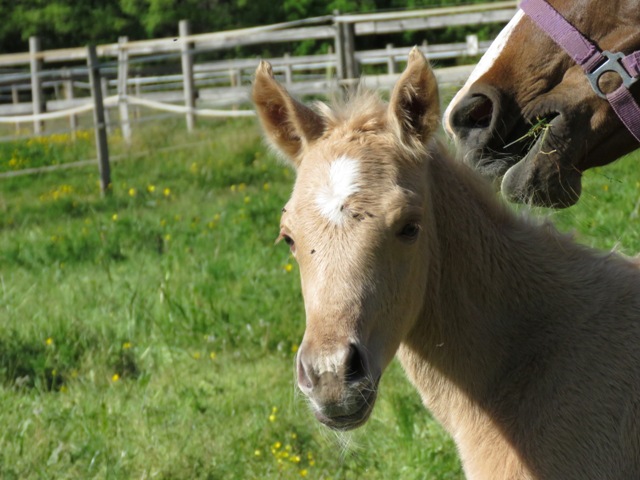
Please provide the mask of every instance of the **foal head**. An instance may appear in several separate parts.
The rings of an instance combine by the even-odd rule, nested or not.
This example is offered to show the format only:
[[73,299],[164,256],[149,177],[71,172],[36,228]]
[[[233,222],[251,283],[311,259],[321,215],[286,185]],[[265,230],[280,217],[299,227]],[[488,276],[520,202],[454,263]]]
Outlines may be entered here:
[[295,100],[273,78],[271,67],[263,61],[257,69],[253,92],[253,99],[267,137],[296,169],[297,177],[291,198],[283,209],[280,238],[288,244],[299,265],[306,313],[306,331],[297,356],[297,374],[299,389],[309,398],[316,417],[323,423],[335,429],[352,429],[364,423],[372,411],[380,376],[420,315],[427,274],[429,204],[424,164],[432,134],[438,124],[439,112],[436,81],[426,59],[415,48],[410,55],[407,68],[393,91],[388,106],[372,93],[360,93],[348,104],[332,109],[323,104],[312,110]]

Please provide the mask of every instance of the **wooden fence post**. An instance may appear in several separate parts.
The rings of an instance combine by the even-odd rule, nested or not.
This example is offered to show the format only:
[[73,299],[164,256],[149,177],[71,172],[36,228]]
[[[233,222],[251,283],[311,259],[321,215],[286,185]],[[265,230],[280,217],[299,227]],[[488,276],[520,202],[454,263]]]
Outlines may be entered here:
[[477,35],[467,35],[466,38],[467,51],[467,55],[471,56],[475,56],[478,55],[479,51],[479,43]]
[[[19,102],[19,95],[18,86],[14,84],[15,85],[11,85],[12,101],[13,104],[18,104]],[[20,131],[20,123],[15,123],[16,136],[17,135],[19,135]]]
[[102,92],[101,78],[96,49],[95,45],[89,45],[87,48],[87,59],[89,70],[89,76],[92,95],[94,102],[93,116],[94,121],[97,151],[100,174],[100,183],[102,195],[108,195],[111,191],[111,180],[109,158],[104,108]]
[[127,95],[128,69],[128,50],[125,48],[129,38],[125,36],[120,36],[118,42],[118,69],[117,88],[119,111],[121,127],[121,131],[124,139],[127,144],[131,144],[131,126],[129,118],[129,113]]
[[[134,91],[136,97],[140,98],[142,94],[142,91],[140,79],[141,78],[139,74],[137,74],[135,78]],[[134,115],[136,119],[140,119],[142,114],[141,112],[141,108],[138,104],[134,108]]]
[[[326,70],[326,74],[325,72],[327,82],[329,82],[333,77],[334,70],[333,67],[329,61],[327,64]],[[329,43],[327,51],[328,55],[332,55],[334,52],[334,47],[330,44]],[[337,54],[336,56],[336,66],[337,64]]]
[[[41,114],[45,109],[44,99],[42,89],[42,84],[40,76],[40,72],[42,69],[42,60],[38,58],[38,53],[40,50],[40,39],[37,37],[30,37],[29,40],[30,64],[31,76],[31,86],[33,110],[33,114],[36,115]],[[44,123],[40,120],[35,119],[33,125],[35,135],[36,134],[41,134],[44,129]]]
[[[359,70],[355,54],[355,25],[352,23],[347,23],[336,21],[334,24],[336,29],[335,44],[337,63],[337,75],[339,81],[355,79],[359,78]],[[348,89],[354,87],[354,84],[349,84]],[[335,16],[339,15],[339,11],[334,11]]]
[[291,57],[289,53],[288,52],[283,55],[285,62],[284,68],[285,66],[285,83],[287,86],[291,86],[293,82],[293,73]]
[[[70,100],[74,98],[73,79],[71,73],[67,68],[62,71],[64,98]],[[75,141],[76,136],[77,126],[77,115],[70,115],[69,120],[72,133],[72,137]]]
[[[344,31],[341,23],[334,21],[335,34],[335,38],[334,42],[335,44],[336,60],[336,74],[338,81],[344,80],[346,77],[346,68],[344,54]],[[340,12],[336,9],[333,13],[334,17],[338,16]]]
[[110,113],[109,108],[104,108],[104,99],[108,97],[109,90],[108,83],[108,78],[100,75],[100,85],[102,93],[102,100],[104,111],[105,122],[107,134],[112,134],[112,125]]
[[342,24],[344,31],[344,54],[347,79],[356,79],[360,77],[359,67],[355,55],[355,25],[352,23],[344,23]]
[[393,44],[387,44],[386,47],[388,58],[387,60],[388,74],[395,74],[396,72],[396,65],[395,58],[392,52],[393,48]]
[[192,132],[195,124],[195,117],[194,113],[195,105],[195,90],[193,72],[193,58],[190,50],[193,48],[193,44],[188,42],[186,38],[190,35],[190,28],[188,20],[180,20],[179,25],[179,35],[181,38],[182,68],[184,91],[185,105],[188,109],[186,116],[187,131]]

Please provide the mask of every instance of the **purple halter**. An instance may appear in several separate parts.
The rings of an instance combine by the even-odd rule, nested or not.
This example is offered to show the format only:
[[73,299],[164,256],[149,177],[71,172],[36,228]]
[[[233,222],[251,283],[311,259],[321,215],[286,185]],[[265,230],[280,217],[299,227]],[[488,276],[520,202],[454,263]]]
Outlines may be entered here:
[[[627,55],[606,51],[602,51],[573,26],[558,12],[544,0],[522,0],[520,7],[537,25],[571,56],[574,61],[583,68],[596,94],[607,100],[619,118],[636,139],[640,143],[640,108],[628,89],[640,78],[640,50]],[[600,88],[598,82],[600,78],[606,72],[615,72],[622,78],[622,85],[612,93],[605,94]]]

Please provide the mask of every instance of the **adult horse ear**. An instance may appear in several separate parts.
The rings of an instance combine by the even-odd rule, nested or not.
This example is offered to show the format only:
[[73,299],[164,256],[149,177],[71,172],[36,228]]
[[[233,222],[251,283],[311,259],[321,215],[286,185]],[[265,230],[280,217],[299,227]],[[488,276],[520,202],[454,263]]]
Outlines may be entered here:
[[252,92],[252,98],[264,130],[269,141],[297,168],[300,164],[306,146],[322,135],[324,128],[324,122],[321,116],[295,99],[274,79],[272,67],[268,62],[261,61],[256,71]]
[[418,48],[414,47],[409,54],[407,66],[397,83],[392,92],[389,107],[389,116],[396,121],[400,139],[404,142],[424,144],[437,127],[440,120],[440,112],[438,88],[435,76],[426,58]]

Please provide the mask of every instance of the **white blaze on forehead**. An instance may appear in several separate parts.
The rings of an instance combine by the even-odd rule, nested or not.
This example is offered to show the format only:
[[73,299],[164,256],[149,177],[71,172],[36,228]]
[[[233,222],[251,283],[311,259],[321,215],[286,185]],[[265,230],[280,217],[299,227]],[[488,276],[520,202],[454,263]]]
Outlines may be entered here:
[[514,16],[498,35],[489,48],[481,58],[464,85],[454,97],[446,109],[443,116],[443,122],[445,129],[450,136],[455,136],[450,124],[450,116],[451,112],[455,106],[466,94],[473,83],[474,83],[491,68],[502,52],[515,28],[524,16],[524,12],[519,9]]
[[347,199],[359,191],[360,165],[357,160],[344,156],[342,156],[331,162],[329,169],[329,174],[326,180],[326,184],[322,186],[317,193],[315,201],[318,209],[322,216],[334,223],[339,225],[343,221],[345,214],[343,207]]

